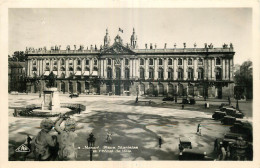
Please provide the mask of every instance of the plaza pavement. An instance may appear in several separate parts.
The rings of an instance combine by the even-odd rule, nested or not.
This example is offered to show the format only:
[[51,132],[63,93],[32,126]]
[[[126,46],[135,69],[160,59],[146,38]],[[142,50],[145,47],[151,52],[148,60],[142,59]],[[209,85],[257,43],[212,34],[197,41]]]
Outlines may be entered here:
[[[93,152],[93,160],[100,161],[112,160],[116,161],[125,160],[178,160],[178,151],[179,137],[185,136],[190,138],[193,148],[205,151],[210,156],[215,157],[213,151],[215,138],[222,138],[225,133],[229,132],[229,126],[222,125],[219,121],[215,121],[211,119],[212,114],[214,110],[221,102],[217,101],[216,105],[206,111],[201,110],[203,106],[203,101],[196,106],[187,105],[183,111],[181,105],[170,102],[163,103],[160,98],[150,99],[154,102],[151,105],[135,104],[135,97],[111,96],[102,96],[86,95],[71,99],[67,94],[60,96],[60,103],[79,103],[86,106],[86,110],[78,114],[72,116],[77,122],[76,132],[78,136],[74,145],[78,148],[78,155],[77,160],[89,160],[89,149],[86,149],[88,136],[92,131],[96,138],[95,146],[99,148]],[[34,136],[40,131],[40,123],[42,119],[36,118],[13,117],[13,107],[25,106],[33,104],[40,105],[42,100],[37,94],[31,94],[27,95],[9,95],[9,160],[18,160],[22,158],[19,154],[13,151],[25,141],[27,134]],[[132,146],[139,149],[125,150],[114,150],[119,146]],[[112,132],[112,143],[106,143],[105,140],[107,131]],[[202,124],[202,136],[197,135],[196,132],[198,123]],[[160,135],[164,141],[161,148],[158,147],[158,139]],[[104,149],[106,146],[115,147],[112,152]],[[55,134],[54,129],[51,133]]]

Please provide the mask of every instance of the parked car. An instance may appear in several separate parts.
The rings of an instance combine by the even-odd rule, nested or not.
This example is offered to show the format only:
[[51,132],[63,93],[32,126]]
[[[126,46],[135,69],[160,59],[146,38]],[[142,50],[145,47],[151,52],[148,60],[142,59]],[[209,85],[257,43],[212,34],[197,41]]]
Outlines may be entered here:
[[174,98],[172,97],[167,97],[163,98],[163,101],[174,101]]
[[204,160],[213,160],[213,158],[208,157],[206,154],[206,152],[196,149],[185,149],[181,152],[180,152],[179,156],[179,160],[197,160],[199,161]]
[[229,116],[223,116],[225,117],[221,119],[221,123],[225,124],[226,125],[233,125],[235,123],[236,119],[235,117]]
[[190,139],[186,137],[180,137],[179,140],[179,148],[180,152],[184,150],[185,149],[192,149],[192,145]]
[[217,120],[222,119],[226,116],[226,112],[218,111],[219,110],[215,111],[213,115],[212,116],[213,119]]
[[188,99],[187,98],[183,98],[182,100],[182,104],[189,104],[190,103]]
[[190,98],[190,103],[191,105],[196,104],[196,102],[194,98]]
[[69,97],[71,98],[74,97],[79,97],[79,94],[77,93],[71,93]]
[[230,131],[234,133],[239,133],[245,135],[246,135],[246,137],[242,137],[246,140],[250,142],[252,142],[252,124],[246,121],[240,120],[239,119],[237,120],[236,121],[232,127],[230,127]]

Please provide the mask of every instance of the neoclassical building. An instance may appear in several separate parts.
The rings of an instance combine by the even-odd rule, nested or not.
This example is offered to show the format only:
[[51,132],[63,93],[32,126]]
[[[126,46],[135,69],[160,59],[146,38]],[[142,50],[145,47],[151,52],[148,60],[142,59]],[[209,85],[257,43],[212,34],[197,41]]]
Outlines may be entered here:
[[103,45],[98,49],[96,45],[86,49],[82,46],[71,49],[69,45],[65,50],[60,50],[60,46],[51,47],[51,50],[47,50],[46,47],[38,49],[28,48],[25,53],[28,57],[26,62],[27,90],[30,92],[39,92],[45,87],[47,78],[51,72],[56,78],[56,83],[58,90],[64,93],[98,94],[127,95],[174,96],[172,95],[187,96],[199,96],[216,97],[220,98],[233,95],[233,58],[235,53],[232,44],[228,45],[224,44],[221,48],[214,48],[212,44],[208,45],[206,43],[204,48],[197,48],[195,43],[193,48],[186,48],[185,42],[182,48],[177,48],[175,43],[172,48],[167,48],[167,44],[161,49],[157,48],[156,44],[147,46],[145,43],[145,49],[139,49],[137,43],[137,36],[134,29],[130,39],[130,43],[124,44],[122,39],[118,34],[114,39],[112,44],[107,29]]

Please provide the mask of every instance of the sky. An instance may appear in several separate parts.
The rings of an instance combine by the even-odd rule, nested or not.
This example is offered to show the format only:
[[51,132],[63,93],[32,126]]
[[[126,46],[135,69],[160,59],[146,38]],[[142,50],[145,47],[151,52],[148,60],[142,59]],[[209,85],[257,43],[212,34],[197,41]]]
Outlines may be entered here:
[[222,44],[232,42],[236,53],[234,59],[234,64],[241,64],[242,62],[252,58],[252,10],[249,8],[155,8],[106,8],[25,8],[9,8],[8,15],[9,19],[8,23],[9,49],[9,55],[12,55],[14,51],[24,51],[26,47],[40,48],[46,46],[48,50],[53,45],[61,45],[61,49],[66,49],[66,45],[71,45],[71,49],[75,45],[81,45],[88,46],[96,44],[98,47],[103,44],[103,40],[106,28],[108,29],[112,44],[120,26],[124,33],[119,33],[122,38],[124,43],[130,43],[130,38],[134,26],[137,36],[137,43],[140,48],[145,48],[145,44],[156,43],[158,48],[163,48],[165,43],[167,43],[167,48],[172,48],[175,42],[178,48],[182,48],[185,41],[187,48],[192,48],[195,41],[198,47],[204,47],[204,43],[213,44],[215,48],[222,47]]

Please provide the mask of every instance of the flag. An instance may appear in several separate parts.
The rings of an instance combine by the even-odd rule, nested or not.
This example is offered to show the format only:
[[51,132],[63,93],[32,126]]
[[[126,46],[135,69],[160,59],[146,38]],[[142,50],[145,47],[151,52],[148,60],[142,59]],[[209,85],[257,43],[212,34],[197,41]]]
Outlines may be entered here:
[[120,27],[119,30],[122,34],[123,32],[123,31]]

